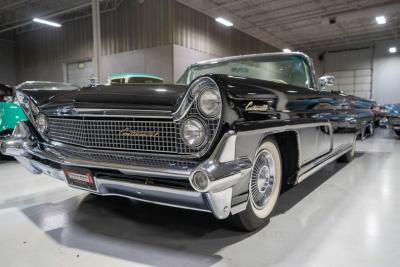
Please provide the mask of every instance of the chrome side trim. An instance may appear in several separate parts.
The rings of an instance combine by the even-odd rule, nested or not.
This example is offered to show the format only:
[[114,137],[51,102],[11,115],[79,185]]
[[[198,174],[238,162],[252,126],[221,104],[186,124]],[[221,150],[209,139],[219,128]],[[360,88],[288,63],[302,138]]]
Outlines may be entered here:
[[[260,129],[247,131],[242,131],[237,133],[237,136],[244,136],[252,134],[259,135],[263,137],[273,134],[291,131],[295,132],[296,136],[298,153],[298,166],[296,167],[300,168],[301,166],[302,159],[301,142],[298,130],[301,129],[313,127],[328,126],[330,130],[331,136],[331,148],[330,152],[332,151],[333,143],[332,130],[332,126],[330,122],[315,122],[311,123],[308,123],[292,125],[286,125],[274,127]],[[261,145],[262,140],[259,140],[257,147]],[[254,159],[255,154],[253,153],[252,155]]]
[[310,168],[310,169],[298,176],[296,184],[301,182],[327,165],[332,162],[339,158],[341,156],[352,150],[352,146],[349,147],[344,149],[332,155],[332,153],[326,156],[311,163],[309,164],[314,166]]
[[274,127],[259,129],[255,130],[238,132],[238,134],[243,134],[251,132],[252,133],[274,133],[287,131],[301,129],[305,128],[323,126],[327,126],[331,128],[331,123],[329,122],[317,122],[315,123],[308,123],[292,125],[286,125]]

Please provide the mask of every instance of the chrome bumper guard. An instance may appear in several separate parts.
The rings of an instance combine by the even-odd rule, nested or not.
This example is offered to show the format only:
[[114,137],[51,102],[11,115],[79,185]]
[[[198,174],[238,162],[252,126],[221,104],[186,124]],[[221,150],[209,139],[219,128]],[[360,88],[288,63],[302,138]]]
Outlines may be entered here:
[[[194,190],[189,190],[144,184],[132,182],[100,178],[96,178],[97,192],[92,192],[101,195],[116,195],[158,204],[208,212],[212,212],[216,218],[221,219],[227,218],[231,214],[239,212],[247,207],[245,202],[232,207],[232,195],[234,186],[239,183],[248,182],[251,168],[251,161],[246,158],[235,159],[235,148],[236,136],[235,132],[229,132],[224,135],[211,156],[204,161],[194,163],[188,159],[188,164],[177,164],[169,159],[165,161],[167,165],[159,166],[141,166],[125,162],[102,161],[90,158],[91,153],[99,153],[99,150],[90,150],[57,143],[47,144],[38,141],[25,122],[19,122],[16,127],[12,136],[5,138],[1,144],[1,152],[6,155],[13,156],[27,169],[33,173],[38,174],[44,173],[62,181],[66,181],[64,171],[56,166],[69,166],[118,171],[123,174],[162,179],[179,179],[183,181],[189,181],[192,186],[194,173],[203,172],[208,179],[208,186],[203,190],[193,187]],[[64,150],[78,149],[81,153],[87,153],[87,158],[81,156],[67,155]],[[143,154],[136,157],[142,160]],[[185,160],[179,159],[181,163]],[[100,151],[107,154],[107,151]],[[116,151],[109,151],[110,154]]]

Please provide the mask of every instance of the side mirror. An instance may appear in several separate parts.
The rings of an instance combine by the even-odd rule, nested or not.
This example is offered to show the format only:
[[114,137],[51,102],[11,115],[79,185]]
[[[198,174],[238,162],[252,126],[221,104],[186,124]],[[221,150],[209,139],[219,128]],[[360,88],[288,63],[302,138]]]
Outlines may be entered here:
[[325,90],[324,91],[328,90],[328,87],[333,87],[335,84],[335,78],[334,76],[330,76],[326,75],[328,76],[323,76],[319,78],[319,83],[321,90]]

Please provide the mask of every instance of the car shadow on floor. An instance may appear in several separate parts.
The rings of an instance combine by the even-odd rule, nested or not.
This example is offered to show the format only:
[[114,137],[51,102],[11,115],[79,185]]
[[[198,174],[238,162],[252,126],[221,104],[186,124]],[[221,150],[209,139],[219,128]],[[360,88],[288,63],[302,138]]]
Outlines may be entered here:
[[[144,203],[118,197],[101,197],[93,195],[82,194],[81,196],[73,197],[57,203],[46,203],[24,209],[24,214],[59,244],[82,251],[88,251],[129,261],[158,266],[209,266],[217,262],[222,258],[218,253],[221,249],[241,241],[258,232],[244,233],[231,230],[225,221],[218,221],[210,214]],[[284,213],[316,189],[347,164],[332,163],[322,170],[311,176],[302,183],[283,193],[278,205],[274,216]],[[357,154],[358,158],[363,154]]]

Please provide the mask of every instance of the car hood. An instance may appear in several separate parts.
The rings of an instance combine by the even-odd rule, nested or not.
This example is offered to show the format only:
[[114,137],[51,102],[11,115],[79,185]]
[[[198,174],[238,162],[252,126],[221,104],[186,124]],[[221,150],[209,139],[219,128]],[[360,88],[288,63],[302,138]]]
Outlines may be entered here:
[[148,111],[152,110],[173,112],[177,108],[187,88],[185,85],[159,84],[117,84],[113,85],[101,85],[94,87],[88,87],[78,90],[62,94],[59,94],[49,98],[47,102],[41,102],[40,108],[44,111],[50,112],[54,111],[67,113],[73,110],[85,109],[88,110],[92,109],[107,110],[141,110]]

